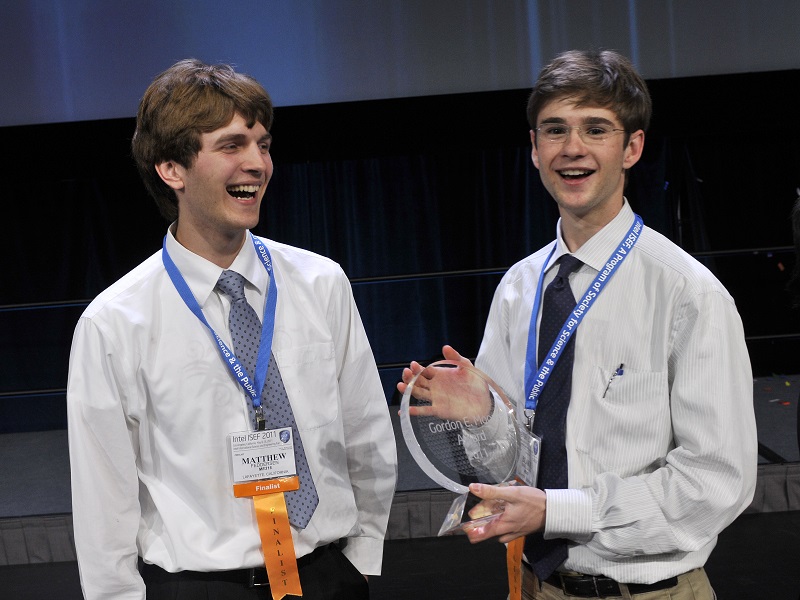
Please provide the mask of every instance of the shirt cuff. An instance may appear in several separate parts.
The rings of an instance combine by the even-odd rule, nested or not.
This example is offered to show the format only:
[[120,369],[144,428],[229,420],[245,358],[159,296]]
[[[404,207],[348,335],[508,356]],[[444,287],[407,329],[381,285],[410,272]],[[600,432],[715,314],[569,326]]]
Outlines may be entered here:
[[369,537],[349,537],[343,551],[343,553],[359,572],[365,575],[380,575],[382,564],[384,545],[384,540],[381,540]]
[[566,538],[580,543],[589,541],[592,533],[592,503],[589,490],[575,489],[546,489],[546,511],[545,528],[543,534],[544,539]]

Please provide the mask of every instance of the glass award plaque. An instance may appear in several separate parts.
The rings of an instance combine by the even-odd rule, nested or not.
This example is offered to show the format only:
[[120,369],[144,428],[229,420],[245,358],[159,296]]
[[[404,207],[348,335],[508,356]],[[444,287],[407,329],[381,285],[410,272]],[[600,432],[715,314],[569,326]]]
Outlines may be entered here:
[[476,368],[445,360],[433,363],[425,368],[408,383],[401,402],[400,417],[402,435],[411,455],[426,475],[444,488],[459,494],[453,502],[438,535],[454,533],[480,525],[502,513],[503,502],[490,504],[469,493],[469,483],[481,483],[493,485],[513,485],[520,443],[515,411],[502,390],[485,374]]

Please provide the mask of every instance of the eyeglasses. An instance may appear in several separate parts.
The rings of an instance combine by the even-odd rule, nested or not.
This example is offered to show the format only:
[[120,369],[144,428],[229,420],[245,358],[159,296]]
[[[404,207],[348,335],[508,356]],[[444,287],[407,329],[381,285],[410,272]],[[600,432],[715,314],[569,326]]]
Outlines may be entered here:
[[549,142],[554,143],[562,143],[566,142],[572,129],[576,129],[582,141],[587,144],[602,144],[610,137],[620,132],[624,132],[624,129],[614,128],[610,125],[599,123],[584,124],[573,126],[557,123],[545,123],[536,128],[536,132],[542,136]]

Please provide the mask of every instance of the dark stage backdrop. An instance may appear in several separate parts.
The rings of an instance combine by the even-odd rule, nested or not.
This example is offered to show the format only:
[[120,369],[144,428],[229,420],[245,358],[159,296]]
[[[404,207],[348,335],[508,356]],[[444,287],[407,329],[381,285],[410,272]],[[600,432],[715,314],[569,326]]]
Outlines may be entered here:
[[[390,399],[402,366],[412,359],[430,361],[448,342],[470,357],[477,352],[493,291],[504,269],[553,239],[557,213],[532,166],[525,108],[528,90],[509,91],[279,108],[273,130],[275,170],[256,233],[330,256],[346,269]],[[800,184],[800,121],[788,90],[800,88],[800,71],[778,72],[649,81],[656,109],[642,162],[632,170],[627,196],[644,221],[702,259],[732,292],[742,315],[756,375],[797,371],[800,316],[790,310],[785,286],[793,261],[789,215]],[[140,183],[128,151],[134,119],[109,120],[0,128],[0,143],[5,150],[0,207],[3,241],[0,307],[0,432],[64,428],[68,354],[74,325],[89,299],[159,248],[166,226]]]

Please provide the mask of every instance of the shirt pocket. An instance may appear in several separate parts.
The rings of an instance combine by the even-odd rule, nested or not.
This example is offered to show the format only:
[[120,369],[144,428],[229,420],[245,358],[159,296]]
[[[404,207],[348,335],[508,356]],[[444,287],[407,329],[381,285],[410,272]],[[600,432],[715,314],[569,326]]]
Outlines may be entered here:
[[324,427],[337,419],[339,413],[338,390],[334,344],[330,342],[325,342],[278,350],[275,355],[294,414],[300,432]]
[[625,366],[622,374],[611,377],[619,365],[611,366],[595,366],[591,375],[589,390],[578,419],[575,447],[582,460],[593,474],[611,471],[623,476],[649,472],[661,466],[672,442],[668,384],[666,372],[641,371]]

